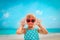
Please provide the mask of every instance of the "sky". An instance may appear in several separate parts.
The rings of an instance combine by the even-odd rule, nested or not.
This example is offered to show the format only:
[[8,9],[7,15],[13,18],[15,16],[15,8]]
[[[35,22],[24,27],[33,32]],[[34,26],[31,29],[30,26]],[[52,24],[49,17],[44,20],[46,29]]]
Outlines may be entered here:
[[0,0],[0,29],[7,28],[18,28],[20,25],[20,21],[29,13],[31,13],[35,15],[38,19],[42,20],[41,24],[45,26],[43,27],[50,28],[60,28],[60,0]]

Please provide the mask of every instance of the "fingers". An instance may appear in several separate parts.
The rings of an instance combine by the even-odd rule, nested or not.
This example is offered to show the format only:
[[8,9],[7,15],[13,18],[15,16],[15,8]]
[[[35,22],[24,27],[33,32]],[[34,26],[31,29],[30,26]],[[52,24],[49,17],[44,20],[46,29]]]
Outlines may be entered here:
[[25,23],[25,18],[21,20],[21,25],[23,25],[24,27]]
[[36,22],[39,23],[42,21],[38,19],[37,20],[36,18]]
[[42,20],[36,19],[36,25],[40,25],[41,21]]

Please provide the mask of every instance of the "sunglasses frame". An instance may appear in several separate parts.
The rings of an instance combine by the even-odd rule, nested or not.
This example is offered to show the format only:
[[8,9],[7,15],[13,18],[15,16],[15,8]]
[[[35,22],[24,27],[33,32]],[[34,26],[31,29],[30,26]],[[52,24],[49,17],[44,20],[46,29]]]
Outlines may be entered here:
[[27,24],[28,23],[30,22],[34,23],[35,21],[35,19],[26,19]]

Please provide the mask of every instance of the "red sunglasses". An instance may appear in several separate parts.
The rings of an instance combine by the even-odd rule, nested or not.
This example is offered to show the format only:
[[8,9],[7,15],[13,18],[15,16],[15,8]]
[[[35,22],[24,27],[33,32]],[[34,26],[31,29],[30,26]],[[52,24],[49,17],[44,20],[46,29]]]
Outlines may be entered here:
[[35,19],[28,19],[25,21],[34,23],[35,21]]

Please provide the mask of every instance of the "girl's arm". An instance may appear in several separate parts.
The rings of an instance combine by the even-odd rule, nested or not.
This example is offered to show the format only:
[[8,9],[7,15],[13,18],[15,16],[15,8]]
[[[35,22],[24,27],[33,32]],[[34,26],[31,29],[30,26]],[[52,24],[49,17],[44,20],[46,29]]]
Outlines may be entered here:
[[37,24],[39,27],[38,32],[42,34],[48,34],[48,31],[42,26],[40,22],[41,22],[41,21],[37,19]]
[[25,23],[25,19],[24,18],[21,22],[21,24],[20,29],[19,27],[16,33],[18,34],[22,34],[26,32],[26,31],[24,27]]
[[17,33],[18,34],[22,34],[26,32],[25,28],[22,26],[17,30],[16,34]]
[[42,34],[48,34],[48,32],[42,25],[38,25],[39,27],[38,32]]

